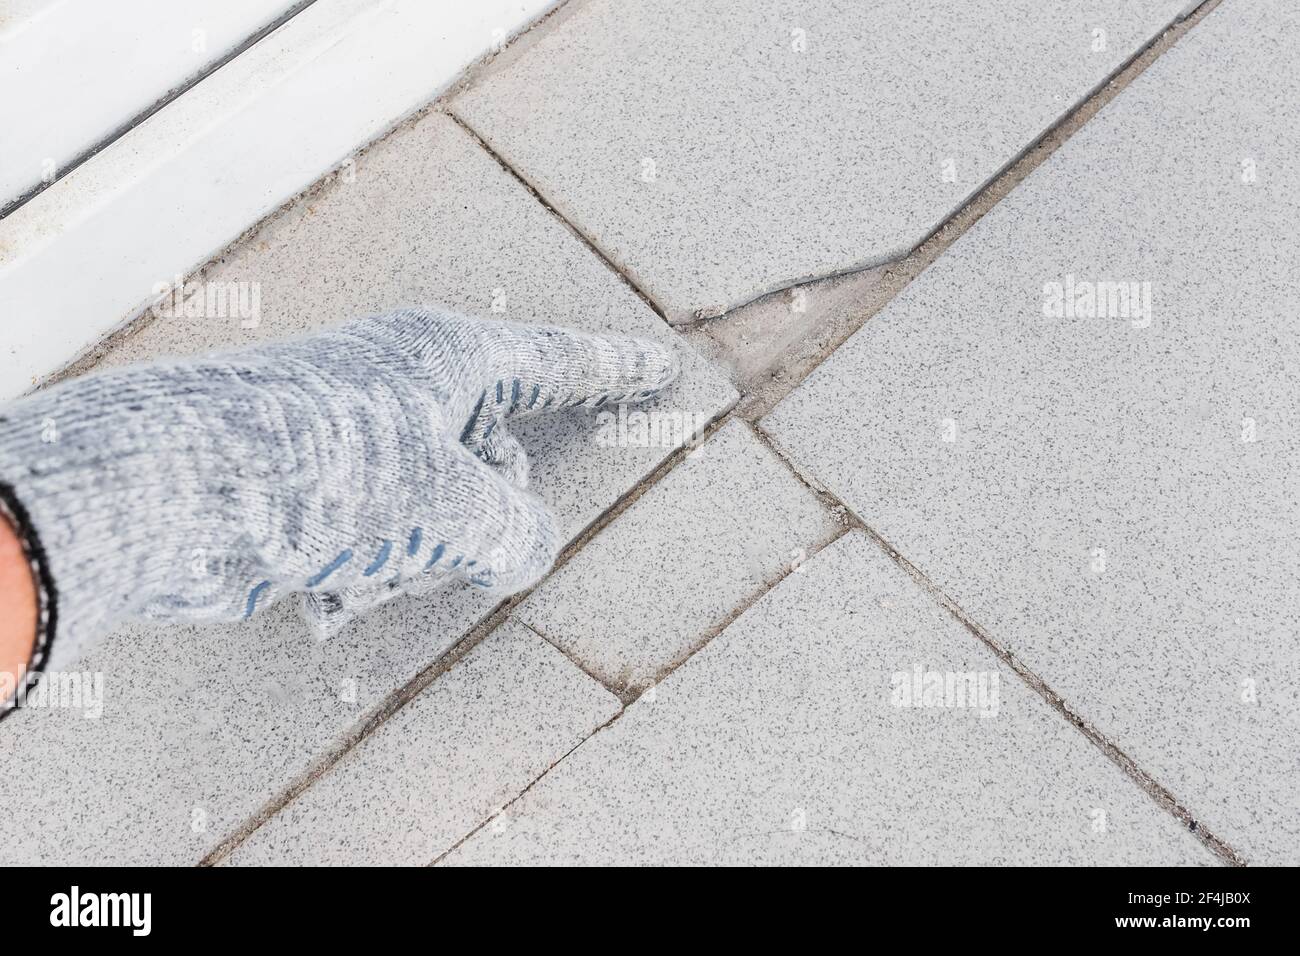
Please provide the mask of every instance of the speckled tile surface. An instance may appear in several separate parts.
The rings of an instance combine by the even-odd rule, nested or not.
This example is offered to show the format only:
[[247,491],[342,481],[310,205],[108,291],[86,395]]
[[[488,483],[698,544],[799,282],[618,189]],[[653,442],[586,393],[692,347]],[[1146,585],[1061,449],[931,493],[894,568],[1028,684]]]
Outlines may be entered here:
[[447,851],[619,710],[619,701],[536,634],[511,619],[377,729],[314,784],[265,823],[226,859],[233,865],[423,865]]
[[203,626],[131,625],[118,630],[79,664],[82,671],[103,674],[102,717],[88,719],[81,708],[19,710],[0,724],[0,761],[23,771],[0,774],[0,863],[54,865],[184,865],[196,863],[355,731],[383,697],[444,653],[492,604],[482,592],[467,587],[431,595],[428,600],[393,600],[324,643],[317,643],[288,601],[242,624]]
[[[1146,71],[760,423],[779,446],[953,597],[965,611],[1252,863],[1300,863],[1300,788],[1297,635],[1300,631],[1300,461],[1296,276],[1300,274],[1300,134],[1294,111],[1300,96],[1300,8],[1280,1],[1223,4]],[[1095,282],[1134,282],[1150,313],[1088,303]]]
[[912,248],[1061,117],[1184,12],[1188,0],[1095,0],[1087,4],[1025,0],[944,0],[920,4],[901,0],[864,4],[855,0],[766,0],[760,3],[711,0],[674,6],[670,15],[650,0],[588,0],[554,30],[501,59],[452,109],[647,292],[673,321],[718,314],[780,287],[897,258]]
[[[613,723],[588,739],[498,817],[444,859],[449,863],[830,863],[1213,864],[1211,854],[919,588],[860,531],[835,541],[787,578]],[[982,697],[931,696],[947,706],[899,706],[916,667],[937,673],[984,675]]]
[[[104,674],[104,711],[99,720],[84,719],[79,710],[31,710],[0,723],[0,761],[25,771],[0,776],[0,863],[195,863],[354,732],[387,695],[434,662],[491,608],[481,593],[459,590],[423,600],[399,599],[318,646],[288,603],[241,625],[206,628],[138,624],[118,631],[82,666]],[[354,169],[251,234],[205,276],[209,281],[255,283],[260,295],[259,324],[245,329],[240,319],[159,319],[119,343],[102,361],[107,364],[256,343],[412,302],[437,302],[523,321],[544,321],[672,339],[676,337],[633,292],[449,118],[435,113],[400,130],[358,158]],[[533,422],[519,434],[531,452],[535,485],[574,535],[648,474],[673,449],[599,444],[595,421],[582,414]],[[728,408],[736,394],[721,375],[683,345],[683,379],[656,407],[704,422]]]
[[831,514],[743,422],[732,420],[647,491],[515,610],[516,615],[573,657],[608,686],[619,691],[648,685],[666,668],[684,658],[735,611],[834,536],[838,527]]

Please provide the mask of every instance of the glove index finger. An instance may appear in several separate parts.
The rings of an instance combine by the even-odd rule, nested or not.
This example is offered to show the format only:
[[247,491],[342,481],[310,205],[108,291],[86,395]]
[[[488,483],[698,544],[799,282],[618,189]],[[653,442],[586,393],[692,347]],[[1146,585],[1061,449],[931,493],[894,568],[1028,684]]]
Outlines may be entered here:
[[666,345],[637,337],[597,335],[554,326],[502,325],[493,329],[485,341],[486,399],[480,418],[489,420],[577,406],[598,407],[602,404],[645,400],[663,391],[677,378],[680,366],[676,354]]

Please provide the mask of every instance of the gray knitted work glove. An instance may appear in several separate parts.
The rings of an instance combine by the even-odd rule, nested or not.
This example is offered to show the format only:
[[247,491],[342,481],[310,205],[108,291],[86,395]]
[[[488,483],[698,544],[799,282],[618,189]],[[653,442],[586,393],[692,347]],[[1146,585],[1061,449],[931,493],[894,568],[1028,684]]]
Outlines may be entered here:
[[505,595],[526,588],[548,571],[563,541],[541,499],[525,490],[528,463],[507,427],[512,419],[550,410],[645,399],[668,386],[678,370],[668,349],[646,341],[472,319],[444,311],[414,309],[353,322],[305,339],[203,358],[160,362],[73,379],[0,409],[0,505],[19,530],[38,576],[42,625],[32,671],[69,660],[123,617],[138,615],[197,620],[246,618],[292,592],[307,592],[304,610],[316,625],[327,628],[388,597],[458,578]]

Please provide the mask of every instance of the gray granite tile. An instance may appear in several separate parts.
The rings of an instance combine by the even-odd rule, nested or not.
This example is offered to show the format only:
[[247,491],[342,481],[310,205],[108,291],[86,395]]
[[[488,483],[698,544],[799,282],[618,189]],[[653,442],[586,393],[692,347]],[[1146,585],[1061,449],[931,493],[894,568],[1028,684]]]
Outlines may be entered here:
[[[500,815],[443,860],[457,864],[579,863],[1204,864],[1217,862],[1198,840],[1158,806],[1082,735],[1016,677],[859,531],[838,539],[786,579],[609,726],[592,736]],[[916,671],[972,676],[983,695],[918,695],[915,707],[903,695]]]
[[119,629],[78,664],[79,671],[103,674],[102,716],[89,719],[84,708],[31,709],[14,712],[0,726],[0,758],[11,771],[0,776],[0,860],[3,864],[78,865],[183,865],[196,863],[357,730],[384,697],[450,648],[492,605],[484,593],[468,587],[388,603],[325,642],[317,642],[287,601],[243,624],[203,626],[134,624]]
[[742,422],[732,420],[647,491],[516,609],[517,616],[563,649],[608,686],[620,691],[647,686],[665,669],[686,657],[734,612],[833,537],[839,528],[830,512]]
[[452,847],[621,709],[618,700],[528,628],[511,619],[361,742],[309,788],[269,819],[226,859],[230,865],[424,865]]
[[[1251,862],[1300,862],[1300,769],[1295,744],[1300,735],[1300,544],[1300,433],[1296,277],[1300,270],[1300,129],[1294,121],[1300,94],[1300,8],[1284,2],[1224,3],[1155,63],[870,322],[760,424],[780,447],[950,594],[965,611]],[[1139,311],[1088,301],[1097,282],[1136,283]]]
[[[244,624],[219,627],[135,625],[121,629],[81,665],[105,675],[103,717],[85,720],[79,710],[29,710],[0,723],[0,758],[12,771],[0,778],[0,861],[8,863],[190,863],[198,861],[346,739],[389,694],[436,660],[490,609],[481,593],[459,589],[421,600],[401,598],[318,646],[287,603]],[[240,318],[159,319],[114,344],[103,364],[252,344],[407,303],[436,302],[524,321],[544,321],[672,339],[674,335],[634,293],[448,117],[436,113],[408,125],[362,154],[352,175],[325,184],[252,232],[202,277],[209,282],[252,282],[260,292],[258,324],[246,329]],[[574,535],[671,454],[671,447],[600,445],[590,415],[534,421],[521,436],[534,458],[535,485]],[[684,378],[655,408],[694,423],[720,414],[736,397],[724,378],[683,345]]]
[[915,246],[1050,127],[1184,12],[1188,0],[1094,0],[1088,4],[1013,0],[943,0],[929,3],[822,0],[749,3],[715,0],[678,5],[669,14],[650,0],[589,0],[537,38],[500,58],[451,108],[656,301],[672,322],[716,314],[792,284],[897,258]]

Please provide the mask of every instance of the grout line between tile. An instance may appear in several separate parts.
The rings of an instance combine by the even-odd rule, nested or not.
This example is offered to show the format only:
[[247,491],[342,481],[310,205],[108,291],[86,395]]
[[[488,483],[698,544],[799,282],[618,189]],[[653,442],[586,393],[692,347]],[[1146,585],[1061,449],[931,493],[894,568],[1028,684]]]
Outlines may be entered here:
[[[846,504],[839,502],[839,506],[854,517],[856,524],[937,603],[1020,677],[1027,685],[1098,748],[1164,810],[1170,813],[1192,832],[1214,855],[1230,865],[1245,866],[1247,862],[1236,849],[1204,826],[1174,794],[1087,719],[1073,710],[1062,696],[968,615],[953,598]],[[807,481],[791,458],[767,435],[758,429],[768,446],[794,472]],[[838,501],[828,492],[809,485],[828,497]]]
[[[681,658],[660,670],[649,684],[633,692],[621,693],[610,688],[601,680],[588,672],[582,664],[552,642],[539,630],[525,624],[528,629],[561,651],[581,669],[613,694],[622,704],[618,713],[596,728],[541,772],[516,795],[483,820],[452,846],[433,860],[429,865],[435,865],[509,809],[570,755],[599,733],[609,728],[625,714],[628,707],[646,691],[662,682],[702,650],[756,603],[785,580],[796,569],[788,568],[780,577],[748,597],[720,622],[707,630],[699,643]],[[824,542],[817,544],[809,554],[810,558],[853,529],[845,526]]]
[[278,793],[200,860],[198,866],[214,866],[226,858],[258,829],[327,773],[351,751],[440,676],[453,668],[504,623],[515,603],[511,597],[489,612],[463,637],[442,655],[380,701],[360,725],[341,739],[303,774],[286,788]]
[[[622,499],[600,522],[574,541],[548,574],[547,579],[578,553],[587,542],[615,520],[645,493],[662,481],[693,449],[701,447],[715,433],[735,419],[757,440],[774,453],[775,460],[789,471],[818,501],[837,526],[835,533],[810,541],[804,560],[809,559],[857,525],[855,516],[831,496],[815,488],[789,466],[785,459],[773,450],[769,441],[751,424],[731,415],[724,415],[709,426],[697,442],[679,449],[668,459],[641,485]],[[769,583],[762,582],[718,623],[702,631],[698,643],[683,656],[662,667],[643,685],[623,686],[610,683],[590,670],[585,663],[552,639],[541,629],[530,624],[521,617],[516,619],[561,652],[586,674],[599,683],[626,706],[634,701],[650,687],[659,683],[727,627],[756,601],[782,582],[795,569],[787,564],[784,570]]]
[[[583,671],[620,699],[623,706],[610,720],[595,729],[544,770],[519,793],[482,821],[453,846],[433,860],[430,865],[435,865],[511,807],[565,759],[598,733],[610,727],[626,713],[626,708],[649,689],[661,683],[710,643],[741,616],[797,570],[788,566],[784,573],[746,598],[721,621],[704,632],[698,644],[681,658],[658,671],[650,683],[634,692],[616,690],[587,670],[583,663],[555,644],[540,630],[516,618],[524,626],[555,647]],[[808,484],[788,463],[784,457],[777,454],[776,458],[832,512],[839,511],[853,523],[840,522],[838,531],[825,540],[814,544],[808,555],[809,559],[861,524],[850,511],[836,504],[833,510],[830,496]],[[751,427],[750,429],[763,444],[775,453],[767,439]],[[731,416],[716,423],[714,430],[721,428],[729,420]],[[663,476],[656,474],[655,481]]]
[[484,828],[489,825],[534,788],[547,774],[588,741],[614,724],[626,711],[626,706],[622,706],[617,713],[604,723],[597,727],[544,769],[517,794],[495,811],[491,813],[470,830],[450,847],[430,861],[427,866],[435,866]]
[[507,162],[484,138],[456,113],[449,106],[443,112],[471,137],[485,153],[489,156],[510,176],[516,181],[541,205],[548,211],[590,252],[608,268],[656,314],[667,324],[666,313],[626,272],[618,267],[590,237],[556,209],[552,203],[521,173]]
[[1098,748],[1160,806],[1191,831],[1210,851],[1229,865],[1247,866],[1245,858],[1225,840],[1207,828],[1176,795],[1136,762],[1131,756],[1082,715],[1075,712],[1061,695],[989,634],[983,627],[969,617],[957,603],[871,527],[865,529],[882,549],[978,640],[983,643],[1004,662],[1033,690]]
[[[710,323],[769,296],[784,294],[795,288],[862,271],[884,270],[887,278],[882,291],[860,315],[838,327],[826,346],[810,361],[787,378],[783,377],[776,388],[755,387],[741,397],[741,417],[752,423],[765,414],[901,292],[956,241],[1145,70],[1223,1],[1206,0],[1173,22],[1118,67],[1089,94],[1011,160],[951,216],[935,228],[907,254],[857,270],[831,274],[777,289],[717,316],[676,324],[668,323],[665,310],[581,228],[565,216],[523,173],[514,167],[453,109],[455,97],[472,83],[477,73],[448,92],[441,107],[471,138],[634,292],[651,309],[678,333],[700,331],[712,338]],[[791,372],[774,360],[773,371]],[[576,5],[565,3],[566,17]],[[553,24],[562,24],[565,17],[555,17]],[[768,383],[777,381],[769,374]]]
[[[809,558],[853,530],[862,530],[929,596],[1002,661],[1039,696],[1091,742],[1162,809],[1188,828],[1215,857],[1232,866],[1246,866],[1246,861],[1232,846],[1205,827],[1172,793],[1083,717],[1075,713],[1050,686],[984,631],[957,603],[844,503],[806,477],[760,428],[753,429],[758,439],[825,505],[846,517],[837,533],[811,551]],[[620,699],[624,707],[608,721],[598,727],[550,765],[517,794],[429,864],[436,864],[504,813],[569,756],[597,734],[613,725],[645,689],[629,695],[610,688],[539,630],[524,623],[529,630],[551,643],[577,666]],[[708,630],[700,641],[686,656],[657,672],[649,687],[657,686],[784,581],[795,569],[788,569],[780,577],[747,598],[721,622]]]
[[[954,600],[849,507],[815,482],[763,431],[757,421],[793,390],[818,366],[883,308],[1018,184],[1047,159],[1157,59],[1217,7],[1223,0],[1206,0],[1137,53],[1101,87],[1069,113],[910,254],[892,264],[903,266],[892,289],[846,329],[841,329],[833,342],[792,381],[784,381],[778,394],[757,395],[761,387],[743,396],[734,414],[754,424],[758,437],[815,493],[840,508],[931,596],[976,638],[1009,666],[1023,681],[1095,745],[1161,807],[1189,828],[1214,855],[1230,865],[1245,866],[1247,861],[1228,842],[1207,829],[1175,795],[1090,722],[1072,710],[1062,696],[985,631]],[[708,335],[708,320],[679,328],[699,328]]]
[[[670,325],[679,331],[702,330],[707,333],[709,323],[770,296],[785,293],[791,289],[855,273],[902,264],[901,278],[876,308],[868,310],[827,348],[820,358],[791,385],[791,389],[904,288],[958,238],[1140,74],[1223,1],[1205,0],[1184,12],[1116,68],[1073,107],[1024,148],[970,196],[963,206],[922,238],[910,251],[892,258],[799,281],[756,295],[749,301],[716,314]],[[443,110],[509,173],[631,288],[657,314],[667,322],[666,312],[625,269],[619,267],[594,238],[563,214],[522,172],[514,167],[454,110],[455,97],[477,78],[478,73],[455,87]],[[565,3],[565,17],[557,17],[553,23],[558,26],[577,6]],[[512,54],[517,57],[524,48],[512,46]]]
[[626,694],[611,686],[604,680],[590,669],[584,661],[569,650],[550,638],[546,633],[539,628],[529,623],[523,617],[516,617],[515,621],[566,658],[571,664],[617,699],[622,707],[626,707],[631,701]]

